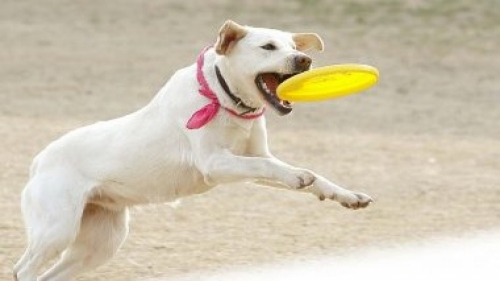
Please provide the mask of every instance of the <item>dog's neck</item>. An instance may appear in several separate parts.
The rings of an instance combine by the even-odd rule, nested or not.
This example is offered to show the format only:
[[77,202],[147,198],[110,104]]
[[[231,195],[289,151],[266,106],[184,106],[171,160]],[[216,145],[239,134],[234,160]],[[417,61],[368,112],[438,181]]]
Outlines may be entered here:
[[225,63],[219,57],[218,59],[213,49],[206,52],[207,63],[204,68],[205,73],[215,78],[213,84],[214,91],[223,107],[229,108],[243,116],[247,114],[249,115],[261,112],[264,110],[265,105],[262,101],[249,98],[250,95],[244,93],[242,89],[235,86],[235,83],[232,83],[233,79],[232,74]]
[[[209,99],[209,103],[193,113],[193,114],[186,124],[187,129],[197,129],[202,127],[212,120],[217,114],[221,108],[230,114],[238,118],[249,120],[261,117],[264,113],[265,107],[263,106],[259,112],[255,113],[256,109],[248,110],[249,106],[244,105],[246,111],[238,112],[239,109],[242,105],[242,100],[233,94],[232,93],[224,79],[221,80],[220,73],[215,74],[212,72],[220,72],[215,67],[214,58],[205,65],[205,56],[207,52],[212,47],[206,47],[198,57],[196,63],[196,79],[199,84],[199,94]],[[208,77],[212,84],[217,86],[217,91],[212,90],[210,84],[206,78]],[[211,66],[207,69],[213,71],[207,73],[206,65]],[[222,82],[221,86],[216,82]],[[235,100],[237,104],[232,104]],[[229,93],[232,95],[227,95]]]
[[244,115],[249,113],[258,112],[259,108],[257,107],[252,107],[244,103],[241,98],[240,98],[234,94],[233,94],[226,81],[222,75],[218,66],[216,63],[214,67],[217,79],[219,83],[227,95],[233,102],[233,103],[236,107],[236,108],[244,110],[245,111],[240,114]]

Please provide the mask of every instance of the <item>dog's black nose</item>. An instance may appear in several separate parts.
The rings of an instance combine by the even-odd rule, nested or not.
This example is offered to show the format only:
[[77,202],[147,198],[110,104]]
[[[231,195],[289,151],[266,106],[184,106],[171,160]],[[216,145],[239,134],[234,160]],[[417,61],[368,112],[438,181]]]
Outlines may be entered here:
[[311,58],[305,55],[297,55],[296,57],[295,55],[294,62],[295,66],[294,67],[296,71],[301,72],[309,70],[310,66],[311,66],[312,60]]

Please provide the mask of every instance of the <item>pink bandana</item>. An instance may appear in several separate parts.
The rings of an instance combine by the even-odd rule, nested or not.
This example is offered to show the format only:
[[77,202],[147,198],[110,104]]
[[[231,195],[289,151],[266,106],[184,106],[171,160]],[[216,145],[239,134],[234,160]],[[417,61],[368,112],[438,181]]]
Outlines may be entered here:
[[189,129],[197,129],[204,126],[214,118],[218,112],[221,107],[234,116],[244,119],[254,119],[259,117],[263,115],[264,111],[263,109],[260,113],[248,115],[241,115],[232,109],[221,106],[214,92],[210,88],[203,74],[202,70],[204,63],[204,54],[212,47],[208,45],[201,53],[198,57],[197,62],[197,79],[200,86],[199,93],[204,96],[210,99],[210,103],[206,105],[194,113],[185,126]]

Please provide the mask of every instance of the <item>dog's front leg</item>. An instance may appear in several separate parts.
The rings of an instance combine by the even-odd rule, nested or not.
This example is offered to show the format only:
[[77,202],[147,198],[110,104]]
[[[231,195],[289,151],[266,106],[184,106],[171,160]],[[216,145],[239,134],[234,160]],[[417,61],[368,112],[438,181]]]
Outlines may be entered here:
[[[321,200],[330,199],[339,202],[343,207],[355,209],[367,207],[373,201],[371,197],[365,194],[348,190],[337,185],[322,176],[318,175],[313,172],[294,167],[274,157],[271,153],[268,146],[265,119],[262,119],[257,122],[253,128],[250,145],[247,152],[251,155],[265,158],[282,167],[288,167],[288,170],[300,171],[311,176],[312,175],[314,179],[312,185],[301,189],[300,190],[314,194]],[[257,182],[258,183],[270,186],[282,187],[282,185],[278,182],[259,179]]]
[[218,153],[214,153],[205,159],[208,159],[200,163],[199,167],[207,183],[212,184],[224,183],[238,181],[249,180],[253,181],[260,180],[280,183],[284,186],[293,189],[301,189],[312,184],[316,179],[314,175],[309,171],[292,167],[274,158],[266,157],[252,157],[235,155],[226,150]]
[[[338,202],[344,207],[353,209],[366,208],[373,200],[370,196],[363,193],[352,191],[341,187],[330,181],[324,177],[313,172],[304,170],[313,175],[315,179],[311,185],[304,188],[298,189],[301,191],[311,193],[318,197],[321,200],[330,199]],[[265,180],[257,180],[256,183],[276,187],[283,187],[280,183],[273,182]],[[280,162],[284,165],[297,170],[302,170],[302,169],[293,167],[269,155],[270,158],[275,162]]]
[[363,193],[354,192],[343,188],[331,182],[323,177],[305,169],[297,168],[287,164],[270,155],[266,157],[251,157],[234,155],[227,151],[219,154],[212,154],[201,170],[207,183],[214,184],[248,180],[254,181],[258,183],[278,187],[285,187],[294,190],[299,190],[311,193],[315,195],[321,200],[328,198],[336,201],[345,207],[355,209],[367,207],[373,201],[371,197]]

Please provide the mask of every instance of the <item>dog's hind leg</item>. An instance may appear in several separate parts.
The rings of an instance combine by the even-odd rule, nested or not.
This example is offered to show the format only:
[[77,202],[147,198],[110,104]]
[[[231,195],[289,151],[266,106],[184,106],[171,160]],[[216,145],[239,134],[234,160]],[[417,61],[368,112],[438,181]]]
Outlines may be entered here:
[[73,177],[67,173],[60,171],[56,173],[35,174],[28,183],[23,192],[21,205],[28,236],[28,245],[26,250],[22,257],[14,268],[14,278],[20,281],[28,281],[37,280],[37,274],[40,269],[47,261],[61,253],[75,238],[80,225],[80,220],[86,198],[85,193],[84,182],[77,177]]
[[128,209],[112,210],[93,204],[87,204],[83,213],[80,231],[72,245],[63,253],[61,258],[55,265],[42,275],[39,281],[51,280],[58,281],[69,280],[77,275],[96,267],[102,264],[111,258],[117,252],[128,233]]

